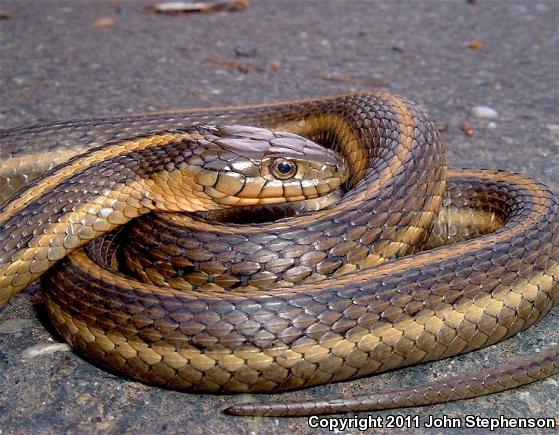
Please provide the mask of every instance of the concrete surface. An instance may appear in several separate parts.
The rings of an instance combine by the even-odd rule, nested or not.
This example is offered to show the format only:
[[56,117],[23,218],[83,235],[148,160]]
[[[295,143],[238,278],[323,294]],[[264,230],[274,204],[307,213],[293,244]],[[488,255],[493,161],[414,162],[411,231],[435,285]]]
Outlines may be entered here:
[[[508,169],[532,176],[559,191],[559,3],[554,1],[481,1],[415,2],[254,1],[247,9],[233,13],[194,14],[177,16],[156,15],[144,9],[151,2],[129,1],[1,1],[0,6],[10,17],[0,20],[0,128],[60,119],[218,105],[263,102],[359,90],[386,90],[404,95],[423,104],[445,130],[451,165]],[[0,433],[310,433],[306,418],[284,419],[233,418],[221,414],[223,407],[248,397],[188,394],[164,390],[116,377],[87,363],[63,346],[45,346],[61,342],[48,323],[37,289],[31,289],[0,312]],[[461,357],[359,380],[280,395],[285,399],[346,395],[421,382],[448,374],[477,371],[481,367],[509,361],[559,339],[557,308],[543,322],[504,343]],[[431,407],[382,412],[375,415],[428,416],[454,416],[559,417],[557,376],[507,393]],[[498,119],[478,119],[469,114],[472,107],[482,105],[498,111]],[[93,20],[113,16],[113,26],[92,28]],[[33,359],[29,347],[42,345]]]

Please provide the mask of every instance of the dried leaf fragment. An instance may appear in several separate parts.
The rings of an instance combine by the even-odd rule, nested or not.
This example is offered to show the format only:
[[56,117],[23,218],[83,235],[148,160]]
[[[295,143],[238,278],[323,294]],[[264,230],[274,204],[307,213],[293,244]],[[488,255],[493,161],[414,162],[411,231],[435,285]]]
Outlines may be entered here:
[[31,360],[41,356],[50,354],[61,351],[70,351],[71,347],[66,343],[40,343],[27,348],[23,351],[21,355],[23,360]]
[[274,72],[278,72],[282,71],[283,68],[281,62],[277,61],[273,63],[272,63],[270,67],[270,71]]
[[249,0],[220,0],[222,1],[208,2],[197,2],[177,1],[158,3],[153,6],[153,10],[159,13],[174,14],[198,12],[205,13],[223,11],[234,11],[246,8],[249,4]]
[[463,131],[465,135],[470,137],[474,135],[475,130],[473,128],[469,123],[465,122],[460,126],[460,127],[462,131]]
[[6,19],[10,18],[10,14],[6,10],[0,9],[0,19]]
[[468,47],[472,49],[479,49],[483,48],[483,43],[478,40],[473,39],[469,44]]
[[153,6],[153,7],[156,12],[165,13],[198,12],[207,6],[207,4],[200,2],[180,2],[171,2],[159,3]]
[[111,27],[113,26],[115,22],[115,18],[113,17],[103,17],[93,21],[91,25],[92,28],[106,28]]

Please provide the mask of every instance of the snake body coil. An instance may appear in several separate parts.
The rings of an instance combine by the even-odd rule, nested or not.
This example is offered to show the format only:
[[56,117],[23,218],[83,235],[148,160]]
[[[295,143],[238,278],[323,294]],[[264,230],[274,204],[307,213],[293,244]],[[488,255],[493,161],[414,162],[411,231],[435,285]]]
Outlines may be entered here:
[[[174,388],[205,391],[278,391],[338,381],[454,355],[495,343],[537,322],[559,299],[559,227],[557,199],[547,188],[520,175],[478,170],[448,170],[439,133],[422,109],[404,99],[388,94],[342,96],[297,102],[211,111],[145,115],[46,125],[0,132],[0,157],[3,163],[0,193],[6,201],[0,210],[0,301],[5,301],[43,273],[47,309],[56,328],[77,350],[104,366],[145,381]],[[241,404],[227,410],[238,415],[298,415],[419,405],[502,391],[559,372],[559,357],[556,345],[527,360],[472,378],[460,378],[379,395],[301,404]],[[331,195],[341,185],[347,190],[338,203],[285,220],[241,225],[210,222],[193,215],[146,214],[151,211],[205,212],[244,205],[275,204]],[[127,235],[109,232],[132,219],[145,214]],[[249,127],[203,127],[236,123],[292,132],[283,134]],[[43,160],[32,158],[36,144],[41,144]],[[32,182],[41,172],[68,161]],[[130,239],[125,250],[118,247],[124,238]],[[76,249],[94,239],[86,249]]]

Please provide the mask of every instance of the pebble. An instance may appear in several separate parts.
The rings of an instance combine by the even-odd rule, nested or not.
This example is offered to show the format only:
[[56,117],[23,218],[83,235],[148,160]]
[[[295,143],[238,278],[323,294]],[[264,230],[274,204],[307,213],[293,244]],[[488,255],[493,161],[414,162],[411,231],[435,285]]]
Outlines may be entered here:
[[546,126],[548,129],[549,130],[553,132],[559,132],[559,124],[547,124]]
[[70,351],[71,347],[65,343],[50,343],[52,344],[41,343],[30,347],[23,350],[22,355],[23,360],[30,360],[39,357],[39,356],[51,354],[60,351]]
[[497,126],[498,125],[494,122],[489,122],[487,126],[490,129],[495,129]]
[[26,79],[22,77],[13,77],[12,80],[16,85],[22,85],[26,83]]
[[485,106],[476,106],[471,109],[470,113],[474,116],[478,118],[484,118],[493,119],[498,117],[498,112],[493,109],[489,107]]
[[22,330],[31,328],[33,325],[33,321],[30,319],[10,319],[0,322],[0,333],[14,333],[22,331]]

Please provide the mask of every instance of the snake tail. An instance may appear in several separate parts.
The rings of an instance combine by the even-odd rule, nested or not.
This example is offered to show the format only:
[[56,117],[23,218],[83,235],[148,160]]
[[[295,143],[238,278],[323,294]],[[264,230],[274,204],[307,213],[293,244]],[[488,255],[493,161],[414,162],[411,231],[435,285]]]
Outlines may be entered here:
[[337,414],[341,413],[375,411],[399,408],[424,406],[440,403],[472,398],[504,391],[534,382],[559,373],[559,346],[551,346],[544,349],[535,355],[473,375],[461,376],[446,378],[421,385],[376,393],[355,395],[351,397],[320,401],[316,400],[284,403],[275,401],[236,404],[224,410],[225,414],[237,416],[270,416],[286,417]]

